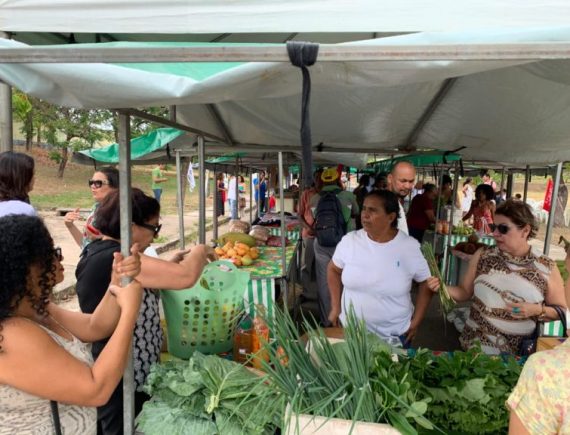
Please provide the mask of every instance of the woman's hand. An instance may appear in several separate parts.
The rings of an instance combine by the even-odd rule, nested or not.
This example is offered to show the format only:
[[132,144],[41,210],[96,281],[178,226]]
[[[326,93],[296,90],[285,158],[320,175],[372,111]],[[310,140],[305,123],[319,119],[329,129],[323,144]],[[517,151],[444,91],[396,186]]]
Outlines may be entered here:
[[539,316],[542,312],[542,304],[523,302],[521,303],[507,303],[505,310],[510,311],[513,318],[522,319]]
[[433,277],[429,277],[426,281],[426,285],[428,289],[434,293],[436,293],[439,291],[440,285],[441,284],[439,278],[435,277],[431,276]]
[[125,259],[120,252],[114,252],[114,259],[112,268],[113,270],[113,284],[118,284],[117,280],[123,277],[134,278],[141,272],[141,263],[139,251],[139,244],[135,243],[131,248],[131,255]]
[[141,284],[138,281],[134,280],[126,286],[122,287],[115,285],[110,285],[109,291],[116,299],[116,301],[120,308],[122,314],[128,314],[138,316],[140,305],[142,300],[143,288]]
[[191,252],[192,248],[188,248],[184,250],[179,250],[175,252],[171,259],[169,260],[170,262],[179,263],[183,260],[185,256]]
[[79,212],[80,208],[76,208],[75,210],[67,213],[64,217],[64,221],[67,226],[72,225],[75,220],[80,220],[81,216]]
[[214,250],[214,248],[208,245],[202,244],[204,245],[198,245],[193,249],[199,249],[204,251],[205,258],[209,261],[214,261],[218,260],[218,257]]
[[331,324],[331,326],[336,327],[340,327],[339,318],[341,311],[339,307],[333,307],[330,312],[328,316],[328,319]]

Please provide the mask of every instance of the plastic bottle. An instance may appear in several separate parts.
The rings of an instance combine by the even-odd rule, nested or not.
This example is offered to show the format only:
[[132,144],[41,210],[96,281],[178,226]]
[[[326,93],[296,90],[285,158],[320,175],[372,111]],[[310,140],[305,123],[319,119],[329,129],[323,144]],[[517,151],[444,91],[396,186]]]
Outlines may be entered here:
[[265,321],[262,316],[265,310],[263,306],[258,306],[257,311],[258,314],[254,317],[253,326],[252,353],[254,354],[252,362],[254,367],[258,369],[262,369],[263,365],[262,361],[269,361],[269,354],[264,345],[269,342],[269,329]]
[[253,351],[253,340],[254,334],[252,319],[247,315],[242,318],[239,324],[234,335],[233,356],[234,361],[241,364],[246,363],[250,355]]

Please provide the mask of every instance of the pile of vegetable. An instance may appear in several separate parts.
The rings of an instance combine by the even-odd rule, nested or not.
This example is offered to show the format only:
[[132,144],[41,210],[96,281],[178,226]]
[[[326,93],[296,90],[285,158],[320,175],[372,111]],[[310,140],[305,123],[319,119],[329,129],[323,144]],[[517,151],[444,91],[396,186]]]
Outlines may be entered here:
[[172,361],[159,365],[154,365],[145,385],[145,391],[152,396],[151,400],[145,403],[142,411],[137,418],[137,429],[147,435],[160,434],[206,434],[210,435],[221,434],[225,435],[242,434],[273,434],[281,421],[280,401],[276,392],[268,387],[259,376],[251,372],[243,366],[216,356],[205,356],[196,351],[189,361]]
[[454,225],[453,224],[452,233],[453,235],[468,236],[469,236],[475,233],[475,231],[473,227],[466,225],[462,222],[458,223],[460,224]]
[[445,281],[439,269],[432,247],[430,243],[424,242],[421,246],[421,250],[428,264],[431,273],[434,277],[438,278],[440,282],[440,286],[438,292],[440,299],[441,306],[445,314],[449,312],[456,306],[455,302],[450,295],[445,284]]

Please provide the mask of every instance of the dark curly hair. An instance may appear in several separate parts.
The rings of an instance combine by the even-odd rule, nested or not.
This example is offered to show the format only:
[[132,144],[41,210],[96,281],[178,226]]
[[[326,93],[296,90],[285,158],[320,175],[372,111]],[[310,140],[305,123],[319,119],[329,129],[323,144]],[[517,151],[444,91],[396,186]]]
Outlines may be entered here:
[[10,151],[0,153],[0,201],[17,200],[23,201],[29,203],[29,199],[28,194],[34,174],[35,164],[33,158],[25,154]]
[[478,198],[478,196],[480,192],[484,194],[486,199],[486,200],[490,201],[494,199],[495,199],[495,193],[492,187],[492,186],[485,184],[480,184],[476,187],[475,194],[475,198]]
[[395,219],[391,223],[391,228],[397,228],[398,224],[398,220],[400,217],[399,201],[397,195],[391,191],[382,189],[370,191],[364,198],[375,197],[379,199],[382,203],[385,212],[388,214],[395,213]]
[[[8,215],[0,219],[0,290],[0,333],[2,321],[12,316],[22,300],[27,297],[39,316],[45,316],[47,313],[46,309],[52,289],[55,284],[56,275],[53,239],[41,218],[33,216],[21,215]],[[41,292],[39,297],[33,294],[28,281],[31,265],[36,265],[41,268],[39,285]],[[0,352],[2,338],[0,334]]]
[[[107,195],[101,202],[95,213],[95,217],[96,227],[105,235],[116,239],[120,239],[120,195],[119,191],[114,191]],[[160,215],[160,205],[156,199],[147,195],[141,190],[137,188],[132,188],[132,222],[138,225],[143,224],[155,217]]]

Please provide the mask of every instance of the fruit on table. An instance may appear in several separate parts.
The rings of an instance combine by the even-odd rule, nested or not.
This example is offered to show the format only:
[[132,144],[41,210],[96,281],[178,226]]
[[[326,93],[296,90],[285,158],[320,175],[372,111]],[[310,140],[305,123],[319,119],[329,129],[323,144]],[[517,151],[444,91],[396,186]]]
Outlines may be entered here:
[[218,245],[224,245],[224,248],[229,243],[233,244],[237,243],[241,243],[247,246],[247,247],[251,247],[256,246],[256,239],[251,236],[247,234],[234,232],[230,232],[218,237],[220,238],[216,241]]
[[259,250],[255,247],[249,247],[247,244],[239,242],[231,243],[233,242],[228,242],[222,247],[215,248],[216,253],[220,259],[227,259],[233,262],[237,266],[248,266],[252,264],[254,260],[259,257]]

